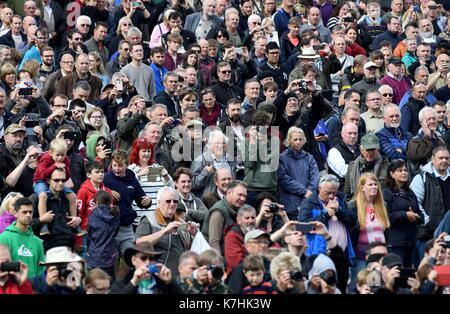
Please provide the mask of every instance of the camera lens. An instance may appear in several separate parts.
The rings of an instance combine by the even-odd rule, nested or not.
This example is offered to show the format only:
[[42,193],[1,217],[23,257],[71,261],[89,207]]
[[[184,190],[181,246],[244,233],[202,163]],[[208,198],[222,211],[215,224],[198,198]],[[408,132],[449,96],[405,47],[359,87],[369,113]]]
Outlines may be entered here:
[[302,273],[300,271],[292,270],[291,272],[290,270],[290,275],[293,280],[298,282],[301,281],[302,281],[303,277]]
[[219,280],[221,280],[224,274],[224,273],[223,269],[219,266],[210,266],[209,268],[214,279]]

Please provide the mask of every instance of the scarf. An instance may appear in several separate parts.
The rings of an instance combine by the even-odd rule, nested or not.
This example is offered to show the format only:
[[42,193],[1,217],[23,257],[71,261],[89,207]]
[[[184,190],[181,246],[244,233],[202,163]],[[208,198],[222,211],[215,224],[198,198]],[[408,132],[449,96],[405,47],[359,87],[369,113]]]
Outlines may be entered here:
[[209,126],[215,126],[218,118],[219,118],[221,111],[220,105],[216,102],[215,102],[211,114],[206,107],[202,106],[201,105],[200,112],[200,116],[205,123]]
[[[355,163],[353,167],[351,168],[349,176],[351,193],[354,194],[354,190],[356,187],[359,179],[362,173],[367,172],[371,172],[376,175],[382,163],[382,159],[379,155],[378,158],[373,162],[369,163],[364,160],[360,155],[359,157],[355,159]],[[370,168],[368,167],[374,165]]]
[[[166,219],[163,215],[159,207],[156,210],[155,214],[157,223],[160,225],[167,225]],[[175,214],[170,218],[174,221],[181,221],[181,219]]]
[[375,21],[374,21],[368,16],[366,16],[365,19],[366,22],[369,27],[376,26],[380,26],[381,24],[381,17],[377,17]]

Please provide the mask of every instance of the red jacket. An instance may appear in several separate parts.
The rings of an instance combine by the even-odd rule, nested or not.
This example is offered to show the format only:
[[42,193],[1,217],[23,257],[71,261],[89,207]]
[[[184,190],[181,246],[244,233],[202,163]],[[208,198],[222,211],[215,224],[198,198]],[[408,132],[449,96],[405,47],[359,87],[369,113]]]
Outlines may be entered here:
[[[50,178],[53,171],[57,168],[54,161],[51,156],[49,152],[45,152],[38,157],[38,165],[34,174],[33,183],[34,183],[40,180],[42,181],[46,181]],[[64,159],[66,179],[70,179],[70,162],[68,157],[66,156]]]
[[[91,214],[96,206],[94,202],[94,198],[98,190],[95,189],[89,179],[86,179],[81,185],[79,190],[77,194],[77,205],[79,213],[79,217],[82,219],[81,226],[82,230],[86,230],[88,219]],[[110,189],[106,187],[101,182],[100,186],[100,190],[104,190],[110,194],[112,200],[112,194]]]
[[29,280],[26,280],[20,287],[17,283],[13,283],[10,279],[5,284],[4,286],[0,286],[0,295],[3,294],[35,294],[35,293],[32,288],[32,286]]
[[230,231],[226,234],[224,242],[224,249],[226,264],[226,270],[228,274],[237,266],[243,261],[247,252],[245,248],[244,241],[244,235],[241,230],[240,225],[237,224],[232,227]]
[[367,54],[365,49],[355,42],[352,44],[347,46],[345,53],[353,57],[354,57],[360,54],[366,56]]

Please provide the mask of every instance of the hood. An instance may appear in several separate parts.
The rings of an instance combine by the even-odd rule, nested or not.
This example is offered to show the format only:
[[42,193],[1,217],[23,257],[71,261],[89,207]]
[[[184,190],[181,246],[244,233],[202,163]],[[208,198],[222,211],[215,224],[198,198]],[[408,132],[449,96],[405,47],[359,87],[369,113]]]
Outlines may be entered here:
[[[95,188],[93,186],[90,180],[88,179],[82,183],[80,187],[81,190],[81,188],[86,189],[91,193],[95,195],[96,194],[98,190]],[[99,188],[103,190],[105,189],[104,185],[105,184],[101,183]]]
[[14,221],[11,225],[7,227],[3,233],[9,232],[22,235],[31,236],[33,235],[32,229],[29,227],[27,231],[25,233],[20,230],[16,227],[16,221]]
[[[422,168],[423,171],[427,173],[432,174],[434,173],[434,170],[432,162],[431,161],[429,162],[425,165]],[[447,175],[448,173],[450,176],[450,167],[447,171]]]
[[336,268],[332,260],[327,256],[323,254],[319,254],[314,261],[313,265],[311,269],[308,274],[308,279],[311,280],[312,276],[316,274],[319,274],[329,269],[333,270],[335,273],[337,279],[337,273]]
[[95,159],[96,157],[96,145],[100,138],[106,139],[104,138],[106,137],[102,134],[98,132],[92,134],[86,142],[86,155],[91,159]]
[[105,205],[98,205],[92,213],[92,215],[93,215],[99,218],[104,221],[108,222],[113,220],[116,219],[116,216],[112,215],[110,207]]

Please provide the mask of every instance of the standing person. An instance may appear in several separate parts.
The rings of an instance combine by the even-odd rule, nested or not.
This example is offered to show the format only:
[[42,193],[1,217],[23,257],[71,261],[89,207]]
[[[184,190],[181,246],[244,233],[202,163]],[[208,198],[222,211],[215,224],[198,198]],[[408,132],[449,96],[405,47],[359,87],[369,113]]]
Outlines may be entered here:
[[128,155],[124,150],[118,149],[112,155],[111,171],[106,174],[104,181],[105,186],[111,189],[115,201],[117,202],[121,212],[120,219],[120,228],[115,240],[121,256],[122,256],[127,248],[133,247],[135,241],[135,237],[132,225],[137,216],[137,214],[131,205],[134,200],[138,206],[142,208],[149,208],[151,205],[151,198],[146,196],[134,174],[130,169],[127,169],[128,163]]
[[88,250],[86,256],[86,260],[88,269],[97,268],[97,267],[103,270],[111,276],[111,278],[115,278],[114,265],[118,257],[117,251],[115,246],[114,239],[119,231],[120,217],[119,208],[116,206],[111,206],[112,200],[111,196],[107,191],[99,190],[96,194],[93,200],[95,208],[89,218],[87,225],[87,229],[88,233],[87,238],[87,246]]
[[376,176],[372,173],[364,173],[360,177],[353,201],[349,203],[349,208],[357,218],[356,224],[352,227],[351,232],[352,241],[355,248],[356,257],[352,269],[352,279],[356,278],[357,273],[366,267],[365,260],[365,255],[366,249],[369,244],[377,241],[386,242],[385,237],[385,232],[390,226],[389,220],[381,189],[381,186]]
[[400,159],[392,160],[389,167],[388,175],[386,183],[387,187],[383,189],[383,195],[386,205],[391,226],[387,232],[387,241],[389,252],[397,254],[402,258],[404,267],[412,267],[413,261],[413,256],[417,233],[417,226],[423,223],[423,215],[420,210],[419,205],[413,191],[409,187],[409,174],[404,160]]
[[128,65],[124,66],[121,70],[127,77],[132,85],[137,89],[138,94],[145,98],[146,101],[151,101],[156,94],[154,74],[152,69],[147,65],[143,64],[144,52],[143,45],[140,43],[136,44],[131,44],[130,49],[130,53],[132,60]]
[[[156,162],[154,158],[155,153],[154,146],[144,138],[137,138],[134,142],[129,155],[129,164],[128,169],[132,170],[136,176],[145,194],[153,200],[156,199],[158,190],[165,186],[174,187],[174,183],[171,177],[165,168]],[[143,217],[156,209],[156,201],[148,208],[143,209],[133,203],[133,208],[137,215],[134,224],[138,224]]]
[[319,172],[317,164],[313,156],[302,150],[306,140],[303,130],[297,127],[291,127],[288,131],[286,143],[287,141],[289,148],[280,155],[280,165],[278,168],[278,184],[280,188],[280,197],[281,203],[285,206],[289,219],[295,220],[298,215],[298,209],[303,199],[308,198],[317,187],[319,179]]
[[44,248],[41,239],[34,235],[31,226],[33,211],[33,203],[27,198],[21,197],[14,204],[14,215],[16,219],[0,236],[0,244],[7,245],[10,249],[12,261],[21,261],[28,265],[28,276],[33,277],[39,275],[45,270],[39,263],[44,261]]

